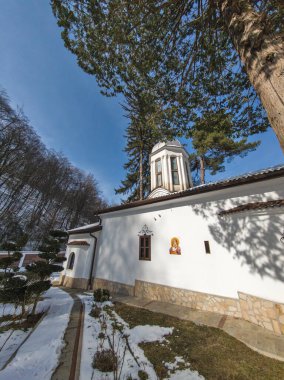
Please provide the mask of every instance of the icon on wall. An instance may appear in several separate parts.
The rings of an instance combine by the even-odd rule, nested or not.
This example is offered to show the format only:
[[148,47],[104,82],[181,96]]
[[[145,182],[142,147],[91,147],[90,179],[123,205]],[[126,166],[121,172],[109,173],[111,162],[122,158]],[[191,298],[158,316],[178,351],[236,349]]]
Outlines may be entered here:
[[172,254],[177,255],[181,255],[181,249],[179,245],[180,243],[178,238],[177,237],[173,237],[171,240],[171,246],[169,250],[169,253]]

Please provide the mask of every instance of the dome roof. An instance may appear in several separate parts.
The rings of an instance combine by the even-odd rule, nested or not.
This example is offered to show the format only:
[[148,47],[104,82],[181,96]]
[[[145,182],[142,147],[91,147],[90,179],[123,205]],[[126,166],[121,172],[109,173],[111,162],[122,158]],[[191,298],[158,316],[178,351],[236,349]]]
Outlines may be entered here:
[[173,140],[175,141],[161,142],[157,143],[152,149],[152,153],[153,153],[163,147],[169,146],[182,147],[181,143],[177,140]]

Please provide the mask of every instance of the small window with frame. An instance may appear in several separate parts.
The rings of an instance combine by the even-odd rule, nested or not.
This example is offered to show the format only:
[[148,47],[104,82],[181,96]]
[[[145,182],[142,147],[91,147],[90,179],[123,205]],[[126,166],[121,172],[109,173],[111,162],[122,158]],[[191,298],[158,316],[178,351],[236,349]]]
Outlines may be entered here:
[[173,185],[178,185],[180,184],[179,179],[178,169],[177,162],[177,157],[171,157],[170,160],[171,164],[171,168],[172,180]]
[[162,186],[162,170],[161,159],[157,159],[159,160],[156,160],[155,164],[156,168],[155,166],[156,172],[156,187],[158,187]]
[[139,236],[139,260],[144,260],[151,261],[151,235],[141,235],[143,236]]
[[206,254],[211,254],[210,246],[209,241],[204,241],[205,251]]

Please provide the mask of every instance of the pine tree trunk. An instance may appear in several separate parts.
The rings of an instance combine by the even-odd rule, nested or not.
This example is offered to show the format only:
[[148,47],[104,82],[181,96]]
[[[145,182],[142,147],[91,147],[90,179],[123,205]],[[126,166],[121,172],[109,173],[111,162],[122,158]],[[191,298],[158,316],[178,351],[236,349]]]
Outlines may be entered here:
[[256,13],[247,1],[239,0],[219,0],[219,8],[223,16],[224,21],[235,47],[245,67],[250,81],[260,98],[263,106],[266,111],[270,123],[278,139],[284,154],[284,39],[279,35],[274,35],[270,32],[265,30],[267,25],[265,14]]
[[34,315],[36,310],[36,307],[38,303],[39,299],[39,297],[36,297],[35,299],[31,313],[31,315]]
[[203,156],[199,156],[200,166],[200,182],[201,184],[205,184],[205,161]]
[[22,319],[24,317],[26,312],[25,307],[25,303],[22,303],[21,306],[22,311],[21,313]]
[[141,201],[143,198],[143,153],[141,148],[140,152],[139,167],[139,197]]

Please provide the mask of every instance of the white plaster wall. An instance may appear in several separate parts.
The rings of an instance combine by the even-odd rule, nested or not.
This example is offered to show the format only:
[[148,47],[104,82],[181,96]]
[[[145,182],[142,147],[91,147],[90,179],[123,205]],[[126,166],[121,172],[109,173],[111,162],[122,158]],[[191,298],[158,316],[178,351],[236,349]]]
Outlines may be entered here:
[[[64,275],[74,278],[82,278],[89,279],[90,273],[91,263],[92,257],[93,259],[93,254],[95,239],[88,233],[84,234],[72,235],[71,234],[68,241],[82,240],[86,241],[91,245],[87,246],[67,246],[66,253],[66,260],[64,263]],[[75,260],[73,270],[67,269],[66,270],[69,257],[72,252],[76,253],[75,254]],[[97,232],[92,234],[98,237],[99,232]]]
[[[134,285],[135,279],[181,288],[218,295],[236,298],[238,291],[284,303],[284,246],[279,240],[283,231],[284,221],[283,208],[261,212],[250,212],[219,218],[218,212],[244,203],[284,198],[284,179],[275,179],[261,182],[179,199],[102,215],[102,230],[97,251],[97,260],[94,275],[99,278]],[[152,248],[152,261],[139,261],[139,242],[138,233],[145,223],[153,233],[151,242]],[[173,236],[179,237],[182,254],[178,256],[169,254],[170,240]],[[211,254],[205,254],[204,240],[210,241]]]

